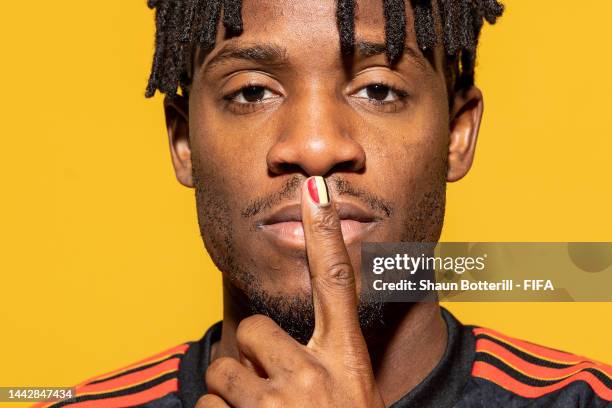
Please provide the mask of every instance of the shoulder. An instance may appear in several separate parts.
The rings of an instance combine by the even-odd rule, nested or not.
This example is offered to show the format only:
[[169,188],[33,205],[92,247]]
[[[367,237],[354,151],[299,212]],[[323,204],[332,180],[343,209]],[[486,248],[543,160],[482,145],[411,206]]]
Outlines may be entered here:
[[471,376],[480,387],[490,387],[496,398],[521,400],[527,402],[541,401],[546,406],[608,406],[612,400],[612,366],[584,357],[571,354],[510,337],[493,330],[477,327],[472,329],[475,339],[475,356]]
[[[174,347],[125,367],[108,373],[91,378],[75,386],[75,393],[71,399],[52,403],[44,403],[34,406],[38,408],[49,407],[57,408],[62,407],[103,407],[107,408],[145,405],[149,407],[180,407],[178,399],[171,396],[178,392],[178,373],[180,363],[191,343],[186,343]],[[163,401],[160,405],[154,401]]]

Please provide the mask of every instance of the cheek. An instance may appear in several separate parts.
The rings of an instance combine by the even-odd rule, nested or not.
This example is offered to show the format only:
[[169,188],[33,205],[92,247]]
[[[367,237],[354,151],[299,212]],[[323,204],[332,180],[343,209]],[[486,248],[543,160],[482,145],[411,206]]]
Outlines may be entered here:
[[367,133],[373,137],[367,139],[368,170],[371,178],[369,183],[372,190],[392,201],[394,212],[387,226],[388,230],[382,240],[406,240],[410,241],[437,240],[442,226],[446,178],[449,136],[448,119],[448,109],[445,98],[433,99],[426,101],[395,122],[390,120]]
[[231,209],[241,208],[239,204],[257,189],[252,178],[258,175],[266,174],[264,145],[251,130],[256,127],[236,126],[218,109],[205,103],[196,103],[190,112],[190,133],[192,154],[200,169],[202,182],[209,184],[226,200],[232,203]]
[[364,140],[369,168],[376,176],[381,178],[394,196],[408,195],[416,189],[424,189],[427,185],[445,178],[446,165],[449,141],[448,108],[445,98],[428,97],[413,106],[408,113],[380,123],[376,126],[368,126],[364,132]]

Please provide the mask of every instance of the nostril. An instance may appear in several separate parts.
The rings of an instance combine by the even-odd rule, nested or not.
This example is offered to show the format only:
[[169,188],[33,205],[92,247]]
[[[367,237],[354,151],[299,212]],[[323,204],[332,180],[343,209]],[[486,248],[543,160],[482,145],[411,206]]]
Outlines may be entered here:
[[329,172],[356,172],[360,173],[365,171],[365,165],[359,161],[355,160],[349,160],[336,164]]
[[299,165],[294,163],[283,162],[279,162],[269,166],[269,172],[272,175],[295,174],[296,173],[304,173],[303,169]]

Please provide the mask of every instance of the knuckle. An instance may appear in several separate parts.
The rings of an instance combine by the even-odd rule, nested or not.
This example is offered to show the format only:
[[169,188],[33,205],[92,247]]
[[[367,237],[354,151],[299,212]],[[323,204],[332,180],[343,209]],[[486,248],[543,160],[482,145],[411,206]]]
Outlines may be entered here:
[[205,378],[207,385],[211,388],[215,389],[222,384],[231,385],[235,381],[236,377],[234,366],[234,360],[229,357],[221,357],[216,359],[211,363],[206,371]]
[[238,343],[243,343],[247,339],[252,336],[263,328],[269,325],[271,321],[269,317],[259,314],[247,317],[239,322],[236,333]]
[[318,389],[325,384],[326,372],[324,368],[318,365],[308,365],[299,370],[296,376],[296,380],[300,386],[304,389]]
[[214,360],[213,360],[209,366],[207,371],[213,373],[213,374],[217,373],[221,373],[225,372],[230,369],[231,361],[232,359],[229,357],[220,357]]
[[355,282],[355,277],[352,269],[352,265],[347,262],[339,262],[332,265],[328,267],[325,281],[324,283],[331,289],[344,288],[353,285]]
[[277,392],[272,390],[272,391],[265,392],[260,394],[258,400],[258,405],[262,407],[271,408],[278,408],[283,406],[283,402],[281,396]]
[[340,223],[338,217],[333,213],[328,211],[324,211],[316,214],[314,218],[313,229],[314,232],[322,235],[326,235],[337,234],[340,230]]
[[215,395],[211,394],[206,394],[199,398],[195,407],[196,408],[207,408],[220,407],[224,406],[223,402],[221,398]]

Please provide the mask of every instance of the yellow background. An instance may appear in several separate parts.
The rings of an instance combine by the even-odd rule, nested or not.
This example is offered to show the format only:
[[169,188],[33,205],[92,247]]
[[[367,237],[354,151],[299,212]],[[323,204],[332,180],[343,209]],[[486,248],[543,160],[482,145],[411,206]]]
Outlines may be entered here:
[[[3,2],[0,29],[1,119],[0,284],[0,386],[64,386],[132,362],[182,342],[199,338],[207,327],[221,317],[220,280],[200,241],[192,193],[175,182],[168,153],[160,98],[143,99],[152,54],[153,16],[143,0]],[[610,115],[612,56],[609,51],[611,3],[603,1],[507,1],[507,13],[498,26],[484,28],[477,81],[486,93],[486,112],[474,167],[468,178],[449,186],[448,212],[442,240],[453,241],[612,241],[612,175],[609,165],[612,137]],[[612,304],[472,304],[447,305],[462,321],[488,326],[518,337],[612,363],[611,326]]]

